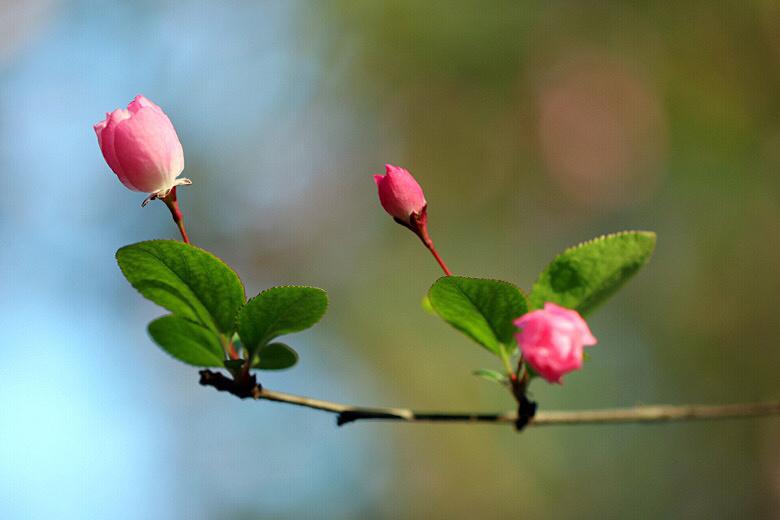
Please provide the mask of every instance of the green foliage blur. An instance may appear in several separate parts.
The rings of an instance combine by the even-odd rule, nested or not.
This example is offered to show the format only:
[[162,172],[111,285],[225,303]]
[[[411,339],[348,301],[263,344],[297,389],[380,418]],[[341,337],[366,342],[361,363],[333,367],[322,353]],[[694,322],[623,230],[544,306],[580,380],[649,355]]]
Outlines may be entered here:
[[[376,231],[358,239],[337,225],[323,249],[359,241],[332,262],[334,271],[353,266],[329,288],[333,302],[329,326],[349,335],[349,345],[380,369],[387,401],[425,408],[493,409],[511,405],[499,387],[468,377],[467,371],[485,364],[488,356],[414,306],[437,271],[417,242],[362,199],[370,196],[366,173],[380,171],[382,160],[405,166],[421,181],[429,202],[429,228],[441,253],[456,274],[507,279],[529,289],[537,272],[564,247],[602,233],[631,228],[656,230],[659,238],[654,260],[622,292],[592,315],[591,326],[600,341],[584,369],[557,388],[536,381],[531,389],[543,408],[603,407],[641,403],[732,402],[777,397],[780,392],[777,305],[780,292],[780,12],[777,2],[418,2],[411,0],[365,2],[344,0],[325,4],[304,22],[312,50],[329,65],[321,95],[333,103],[344,103],[371,131],[342,165],[357,185],[342,200],[361,219],[376,221]],[[379,514],[389,517],[685,518],[773,517],[780,509],[780,424],[771,420],[639,427],[600,427],[533,429],[519,436],[492,428],[376,428],[376,435],[391,438],[405,476]]]

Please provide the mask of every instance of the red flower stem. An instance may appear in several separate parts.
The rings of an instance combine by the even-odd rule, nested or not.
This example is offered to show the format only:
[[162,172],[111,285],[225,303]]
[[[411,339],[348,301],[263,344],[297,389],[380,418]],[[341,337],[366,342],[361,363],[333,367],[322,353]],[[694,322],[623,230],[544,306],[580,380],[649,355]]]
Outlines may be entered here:
[[410,222],[408,224],[403,221],[396,219],[397,222],[407,227],[417,234],[425,246],[432,254],[443,271],[447,276],[451,276],[452,273],[443,260],[437,251],[427,231],[427,215],[426,208],[424,208],[421,214],[412,214]]
[[238,359],[239,356],[235,349],[233,342],[224,335],[220,335],[220,340],[222,344],[223,349],[228,357],[232,360]]
[[432,254],[444,272],[447,276],[451,276],[452,273],[444,262],[431,241],[427,242],[429,243],[425,243],[426,246]]
[[182,212],[180,210],[179,205],[177,200],[176,187],[173,187],[167,196],[166,196],[161,199],[169,209],[173,219],[177,226],[185,243],[190,244],[190,241],[186,231]]
[[235,349],[235,348],[232,342],[231,341],[228,345],[228,351],[229,357],[233,360],[239,359],[239,356]]

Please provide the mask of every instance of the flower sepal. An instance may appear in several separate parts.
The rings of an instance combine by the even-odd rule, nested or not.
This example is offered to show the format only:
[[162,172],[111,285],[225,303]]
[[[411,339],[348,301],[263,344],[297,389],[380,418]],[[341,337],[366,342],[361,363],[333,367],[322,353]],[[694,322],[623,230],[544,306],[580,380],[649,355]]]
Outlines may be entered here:
[[148,197],[145,198],[140,207],[144,207],[150,202],[157,199],[165,199],[177,186],[190,185],[192,184],[192,180],[188,178],[178,178],[171,187],[151,193]]

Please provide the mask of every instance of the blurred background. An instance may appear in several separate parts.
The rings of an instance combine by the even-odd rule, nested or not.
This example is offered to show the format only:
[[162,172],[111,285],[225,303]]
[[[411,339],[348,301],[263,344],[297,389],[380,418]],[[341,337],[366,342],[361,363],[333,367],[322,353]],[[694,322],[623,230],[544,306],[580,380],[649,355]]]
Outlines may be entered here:
[[496,359],[420,308],[421,298],[440,272],[417,240],[380,210],[372,177],[388,162],[408,167],[426,189],[431,236],[455,273],[508,279],[527,289],[554,254],[574,243],[620,229],[655,229],[660,237],[654,261],[589,320],[599,342],[585,368],[557,387],[537,382],[531,388],[544,409],[626,406],[639,403],[738,402],[780,397],[777,305],[780,279],[780,4],[774,0],[649,2],[419,1],[130,1],[0,0],[0,485],[0,519],[496,518],[780,518],[780,420],[768,419],[646,426],[535,427],[517,436],[509,427],[360,423],[337,429],[331,415],[275,404],[245,402],[197,385],[197,371],[172,360],[149,340],[145,324],[165,311],[142,299],[123,279],[112,256],[119,246],[151,238],[179,238],[163,204],[138,207],[145,195],[125,190],[103,161],[91,126],[141,92],[164,108],[175,124],[185,150],[186,174],[195,184],[178,192],[193,242],[218,254],[240,273],[250,295],[275,284],[296,283],[323,286],[332,298],[323,323],[289,341],[303,356],[296,369],[262,376],[267,387],[357,404],[411,406],[421,409],[501,411],[513,407],[508,393],[469,374],[474,368],[499,368]]

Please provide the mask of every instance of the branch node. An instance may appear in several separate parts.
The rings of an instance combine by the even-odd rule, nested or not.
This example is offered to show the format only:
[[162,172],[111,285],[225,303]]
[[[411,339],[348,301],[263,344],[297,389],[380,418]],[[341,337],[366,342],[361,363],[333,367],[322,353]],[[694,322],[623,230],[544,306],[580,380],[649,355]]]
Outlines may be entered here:
[[522,394],[518,401],[518,408],[517,417],[514,425],[517,432],[521,432],[533,419],[536,413],[538,406],[536,402],[529,400],[525,394]]
[[780,401],[713,405],[657,405],[626,408],[566,411],[537,411],[537,404],[518,392],[518,407],[516,412],[494,414],[438,412],[423,412],[402,408],[365,408],[265,389],[256,381],[256,376],[252,375],[235,380],[218,372],[205,369],[200,371],[200,384],[231,394],[242,399],[267,400],[299,406],[336,414],[338,427],[361,420],[383,420],[408,422],[513,424],[518,432],[528,426],[645,423],[658,423],[670,421],[709,420],[756,417],[780,415]]
[[249,375],[241,381],[237,381],[227,377],[221,373],[206,369],[199,371],[200,377],[199,383],[203,386],[210,386],[219,391],[224,391],[242,399],[252,398],[253,399],[259,399],[262,392],[262,387],[257,381],[255,375]]

